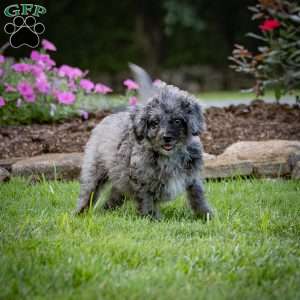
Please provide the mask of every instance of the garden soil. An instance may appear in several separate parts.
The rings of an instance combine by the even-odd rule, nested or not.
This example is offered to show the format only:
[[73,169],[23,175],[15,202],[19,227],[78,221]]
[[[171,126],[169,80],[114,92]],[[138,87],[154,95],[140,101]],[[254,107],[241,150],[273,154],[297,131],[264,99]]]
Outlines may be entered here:
[[[296,140],[300,140],[300,106],[293,106],[265,103],[256,99],[251,105],[244,105],[244,104],[222,108],[210,107],[205,112],[206,126],[206,130],[201,136],[205,152],[213,154],[220,154],[230,145],[238,141],[259,141],[273,139]],[[0,127],[0,159],[16,157],[30,157],[47,153],[80,152],[84,151],[84,147],[94,126],[110,113],[107,111],[91,114],[88,120],[84,120],[80,118],[74,118],[60,123],[50,124],[40,124],[9,126],[4,126]]]

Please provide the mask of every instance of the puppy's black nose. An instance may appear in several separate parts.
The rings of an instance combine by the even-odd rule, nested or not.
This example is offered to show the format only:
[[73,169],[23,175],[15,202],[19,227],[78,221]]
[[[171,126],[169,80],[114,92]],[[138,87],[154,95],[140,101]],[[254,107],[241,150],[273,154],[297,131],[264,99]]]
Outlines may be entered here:
[[172,141],[172,137],[167,135],[163,136],[163,139],[165,143],[170,143]]

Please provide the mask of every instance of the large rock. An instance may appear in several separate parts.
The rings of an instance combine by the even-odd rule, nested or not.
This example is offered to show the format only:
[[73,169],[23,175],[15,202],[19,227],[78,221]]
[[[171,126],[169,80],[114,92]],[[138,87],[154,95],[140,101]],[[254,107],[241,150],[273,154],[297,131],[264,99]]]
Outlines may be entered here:
[[4,159],[0,159],[0,168],[3,168],[9,171],[11,171],[12,167],[13,164],[20,160],[22,160],[25,158],[16,157],[18,158],[10,158]]
[[3,182],[8,181],[10,178],[10,173],[4,168],[0,167],[0,183]]
[[35,180],[42,176],[43,176],[47,179],[63,179],[68,180],[77,179],[80,173],[81,166],[83,155],[82,153],[67,153],[63,154],[48,154],[25,159],[17,162],[12,166],[12,176],[32,176]]
[[[12,165],[12,176],[31,176],[35,179],[39,179],[43,176],[47,179],[61,179],[68,180],[77,179],[80,173],[83,153],[67,153],[63,154],[47,154],[33,157],[29,158],[24,158],[18,161]],[[205,153],[203,155],[205,161],[214,160],[217,156]]]
[[274,177],[290,175],[293,168],[300,154],[300,141],[272,140],[264,141],[257,142],[253,141],[236,143],[228,147],[218,158],[222,158],[230,159],[234,161],[250,161],[253,165],[253,174],[259,176],[269,176]]
[[292,172],[291,178],[292,177],[294,179],[300,179],[300,161],[298,161]]
[[203,155],[203,159],[204,161],[213,160],[216,158],[216,155],[211,154],[207,153],[204,152]]
[[291,167],[292,168],[296,167],[298,163],[299,161],[300,163],[300,150],[299,152],[295,152],[290,155],[289,158],[289,163]]
[[[290,176],[294,178],[300,178],[299,172],[300,154],[300,141],[269,140],[271,141],[253,142],[239,142],[229,146],[221,155],[216,156],[204,153],[204,164],[203,177],[208,178],[221,178],[241,176],[264,176],[269,177]],[[72,153],[68,154],[49,154],[30,158],[18,161],[12,166],[12,176],[32,176],[36,179],[42,175],[49,179],[77,179],[79,174],[82,161],[83,153]]]
[[224,159],[220,159],[218,156],[216,159],[212,159],[204,161],[203,177],[208,179],[211,178],[221,178],[241,176],[246,176],[251,175],[252,171],[253,171],[253,167],[251,163],[247,161],[232,161]]
[[269,177],[290,176],[296,164],[300,159],[300,141],[270,140],[271,141],[251,142],[238,142],[228,147],[222,154],[211,160],[206,160],[204,166],[204,177],[209,178],[221,178],[242,175],[242,176],[249,175]]

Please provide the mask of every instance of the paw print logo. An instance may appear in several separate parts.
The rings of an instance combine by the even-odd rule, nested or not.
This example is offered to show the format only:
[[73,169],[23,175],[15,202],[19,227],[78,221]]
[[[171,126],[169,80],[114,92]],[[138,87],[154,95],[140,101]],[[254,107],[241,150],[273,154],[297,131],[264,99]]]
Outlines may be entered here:
[[5,32],[11,36],[9,40],[10,44],[13,48],[18,48],[22,46],[27,46],[32,48],[36,48],[39,44],[40,40],[39,36],[45,31],[45,26],[41,23],[36,21],[35,17],[31,16],[28,16],[25,18],[21,16],[16,16],[11,23],[7,23],[4,27]]

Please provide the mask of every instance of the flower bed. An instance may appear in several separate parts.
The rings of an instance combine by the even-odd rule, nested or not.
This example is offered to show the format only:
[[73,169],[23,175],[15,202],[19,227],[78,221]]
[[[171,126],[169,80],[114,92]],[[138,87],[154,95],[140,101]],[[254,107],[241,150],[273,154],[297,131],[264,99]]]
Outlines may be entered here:
[[[63,119],[77,114],[81,115],[84,119],[88,119],[88,111],[94,109],[85,104],[91,98],[96,97],[97,101],[103,101],[106,94],[113,92],[110,87],[100,82],[95,83],[88,78],[88,72],[65,64],[58,67],[49,53],[56,51],[55,45],[46,40],[42,40],[42,49],[32,51],[29,58],[24,58],[17,62],[14,59],[6,57],[0,53],[0,124],[4,125],[15,124],[29,124],[33,122],[43,123]],[[127,79],[122,83],[127,87],[127,91],[125,99],[129,97],[129,103],[134,106],[137,102],[134,91],[139,87],[133,80]]]

